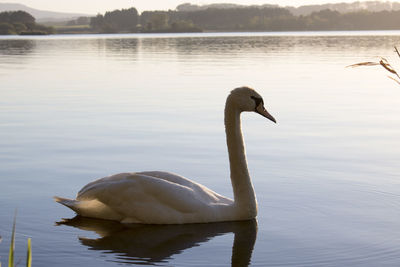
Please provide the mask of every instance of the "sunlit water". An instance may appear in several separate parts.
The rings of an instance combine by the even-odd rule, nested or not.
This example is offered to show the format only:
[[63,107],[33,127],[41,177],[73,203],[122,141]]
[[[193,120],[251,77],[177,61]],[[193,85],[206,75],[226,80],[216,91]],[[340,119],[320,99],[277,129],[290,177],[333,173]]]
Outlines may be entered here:
[[[400,86],[385,76],[389,73],[379,67],[350,69],[347,65],[383,56],[393,63],[400,63],[392,48],[400,43],[400,32],[341,33],[217,34],[159,35],[102,35],[27,37],[0,37],[0,234],[4,240],[0,244],[0,263],[6,265],[14,211],[18,208],[16,244],[17,258],[24,264],[27,237],[33,237],[33,266],[119,266],[123,264],[149,264],[169,266],[243,266],[250,262],[250,266],[400,266]],[[151,170],[163,170],[175,172],[195,180],[222,194],[232,197],[223,123],[223,109],[226,96],[231,89],[243,85],[254,87],[262,95],[270,112],[279,121],[276,125],[255,114],[243,114],[243,125],[250,171],[258,198],[259,214],[256,222],[177,226],[163,226],[123,225],[111,222],[76,219],[61,225],[55,223],[74,216],[74,212],[52,201],[52,196],[73,197],[82,186],[96,178],[119,172]]]

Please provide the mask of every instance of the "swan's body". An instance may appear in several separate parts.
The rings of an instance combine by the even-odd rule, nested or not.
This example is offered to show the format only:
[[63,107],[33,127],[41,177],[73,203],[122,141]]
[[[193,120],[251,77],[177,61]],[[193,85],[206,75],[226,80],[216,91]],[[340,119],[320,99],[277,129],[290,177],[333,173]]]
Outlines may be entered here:
[[234,194],[234,200],[228,198],[218,194],[204,186],[176,174],[156,171],[150,172],[122,173],[99,179],[88,184],[79,191],[76,200],[55,197],[56,201],[70,208],[81,216],[113,220],[130,223],[165,224],[200,223],[243,220],[254,219],[257,214],[257,202],[248,171],[242,134],[241,130],[240,115],[241,111],[255,111],[275,122],[274,118],[265,110],[262,99],[259,94],[252,89],[245,87],[234,89],[227,99],[225,109],[225,124],[232,182]]

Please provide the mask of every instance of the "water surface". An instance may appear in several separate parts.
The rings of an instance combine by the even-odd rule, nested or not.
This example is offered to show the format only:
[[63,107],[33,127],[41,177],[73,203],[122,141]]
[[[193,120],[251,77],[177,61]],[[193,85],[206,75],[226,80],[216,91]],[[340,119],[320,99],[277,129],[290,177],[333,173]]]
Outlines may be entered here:
[[[16,256],[24,261],[26,238],[33,237],[33,266],[112,266],[144,264],[163,266],[226,266],[232,264],[258,266],[398,266],[400,262],[400,189],[398,160],[400,156],[400,86],[386,77],[387,73],[379,67],[350,69],[345,66],[383,56],[393,63],[400,63],[392,48],[400,43],[400,32],[320,32],[316,33],[264,33],[129,35],[95,35],[23,37],[0,37],[0,234],[3,238],[0,248],[0,263],[6,264],[14,210],[18,208]],[[51,196],[73,197],[82,186],[94,179],[119,172],[153,170],[172,171],[193,179],[222,194],[232,197],[223,124],[223,111],[225,99],[230,90],[243,85],[254,87],[262,95],[270,112],[279,121],[276,125],[255,114],[243,114],[243,125],[250,171],[257,195],[259,210],[258,221],[184,226],[123,226],[117,223],[75,218],[73,212],[54,202]]]

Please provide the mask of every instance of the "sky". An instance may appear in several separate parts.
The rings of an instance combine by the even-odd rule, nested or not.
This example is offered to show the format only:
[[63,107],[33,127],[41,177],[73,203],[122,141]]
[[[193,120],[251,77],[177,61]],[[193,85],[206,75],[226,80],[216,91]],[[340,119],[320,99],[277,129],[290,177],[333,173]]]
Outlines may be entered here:
[[242,0],[0,0],[0,3],[20,3],[30,7],[43,10],[64,12],[68,12],[90,14],[104,13],[104,12],[118,9],[134,7],[140,12],[147,10],[162,10],[175,9],[177,5],[188,2],[194,4],[228,3],[233,3],[249,5],[254,4],[258,5],[265,4],[278,4],[281,6],[294,6],[329,3],[347,2],[349,3],[357,1],[355,0],[246,0],[248,1]]

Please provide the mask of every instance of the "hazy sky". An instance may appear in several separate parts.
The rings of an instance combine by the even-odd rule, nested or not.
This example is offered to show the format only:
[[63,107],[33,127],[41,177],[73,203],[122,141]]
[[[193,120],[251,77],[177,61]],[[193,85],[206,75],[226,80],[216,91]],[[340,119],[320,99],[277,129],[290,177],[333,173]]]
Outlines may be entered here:
[[45,10],[67,12],[85,13],[90,14],[103,13],[111,10],[132,7],[132,6],[137,8],[139,12],[146,10],[160,10],[175,9],[176,6],[182,3],[189,2],[193,4],[227,3],[250,4],[278,4],[282,6],[288,5],[295,6],[313,4],[345,2],[354,2],[357,0],[278,0],[212,0],[136,0],[0,0],[0,3],[11,3],[11,2],[24,4],[33,8]]

